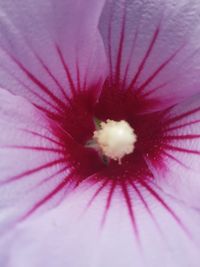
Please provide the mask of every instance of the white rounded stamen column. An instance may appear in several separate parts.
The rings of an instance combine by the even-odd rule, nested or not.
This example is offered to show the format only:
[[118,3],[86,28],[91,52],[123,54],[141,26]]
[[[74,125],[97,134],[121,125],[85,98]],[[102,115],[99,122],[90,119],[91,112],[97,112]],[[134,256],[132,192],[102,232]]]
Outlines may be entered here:
[[99,129],[94,132],[93,138],[103,155],[111,159],[116,160],[117,160],[120,165],[121,161],[124,156],[133,152],[134,151],[135,143],[137,140],[137,138],[132,127],[125,121],[124,120],[118,121],[108,120],[105,122],[101,122],[100,125]]

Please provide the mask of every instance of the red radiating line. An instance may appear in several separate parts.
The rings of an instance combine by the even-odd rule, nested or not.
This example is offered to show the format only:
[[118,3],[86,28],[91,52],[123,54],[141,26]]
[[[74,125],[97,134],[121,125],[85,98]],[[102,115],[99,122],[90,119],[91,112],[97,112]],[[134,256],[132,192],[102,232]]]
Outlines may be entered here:
[[[30,87],[26,86],[26,88],[30,90],[32,94],[34,94],[36,96],[45,103],[47,104],[55,110],[53,113],[51,110],[51,113],[56,115],[62,112],[59,107],[50,102],[46,99],[41,96],[33,91]],[[42,108],[47,111],[49,110],[39,105],[32,101],[32,104],[36,107],[42,110]],[[49,112],[50,114],[50,111]]]
[[[195,56],[197,53],[198,51],[199,53],[199,48],[195,50],[194,53],[193,53],[184,60],[181,64],[182,65],[178,67],[180,67],[185,64],[186,64],[186,63],[189,59],[191,62],[191,58]],[[157,87],[158,88],[153,89],[150,91],[142,95],[145,96],[146,96],[151,94],[157,90],[157,89],[161,89]],[[173,80],[177,80],[177,76],[176,74],[175,78],[174,78],[170,81],[166,82],[165,85],[170,84],[168,83],[175,81]],[[184,45],[185,47],[185,42],[180,48],[180,50],[183,49]],[[177,52],[179,52],[178,50]]]
[[130,52],[128,59],[128,60],[125,70],[123,81],[123,87],[125,87],[126,83],[126,81],[129,70],[132,59],[135,48],[135,47],[137,40],[139,32],[138,33],[138,29],[137,27],[136,34],[135,32],[134,37]]
[[47,182],[48,182],[57,175],[64,173],[65,170],[68,170],[68,167],[64,166],[64,167],[57,171],[53,174],[44,179],[38,183],[37,182],[36,186],[33,187],[36,188],[46,183]]
[[196,139],[200,138],[200,135],[196,134],[188,134],[186,135],[168,135],[164,136],[164,139],[171,140],[183,140],[192,139]]
[[193,121],[179,125],[169,128],[164,129],[165,131],[166,132],[176,130],[184,127],[194,125],[192,124],[200,123],[200,120],[196,120],[194,121]]
[[32,104],[38,109],[43,112],[50,118],[57,121],[60,121],[62,118],[60,114],[61,113],[59,110],[59,113],[55,113],[41,106],[34,103]]
[[162,150],[162,154],[164,154],[168,157],[175,161],[175,162],[179,164],[183,167],[187,169],[189,169],[189,167],[187,166],[179,160],[169,153],[164,150]]
[[168,149],[174,151],[186,153],[197,155],[200,155],[200,151],[187,149],[174,146],[168,144],[162,143],[163,146]]
[[56,50],[58,54],[60,59],[63,66],[68,79],[69,85],[70,83],[70,88],[73,95],[77,94],[76,93],[76,88],[73,81],[71,74],[67,65],[65,61],[64,57],[60,48],[57,44],[56,46]]
[[146,201],[142,195],[140,191],[137,187],[133,181],[129,180],[129,182],[132,187],[136,192],[138,196],[142,202],[144,206],[147,210],[148,212],[151,216],[152,218],[152,213],[148,206],[147,202]]
[[50,91],[46,85],[45,85],[30,72],[24,65],[13,56],[11,55],[9,55],[10,57],[27,76],[27,77],[31,79],[31,81],[35,84],[55,102],[60,108],[64,108],[65,110],[66,105],[56,96]]
[[55,160],[39,166],[35,168],[25,171],[20,174],[13,176],[12,177],[7,179],[3,181],[0,181],[0,185],[9,184],[7,183],[13,182],[26,177],[33,174],[37,172],[39,172],[45,169],[47,169],[54,166],[55,165],[61,163],[66,163],[66,158],[62,158]]
[[168,192],[164,191],[164,189],[151,181],[152,186],[156,187],[158,190],[166,196],[173,200],[174,201],[175,201],[181,204],[182,205],[183,205],[187,208],[193,209],[194,211],[198,211],[199,213],[200,209],[197,207],[196,207],[188,205],[188,203],[187,203],[181,199],[178,198]]
[[77,88],[79,92],[81,91],[81,87],[80,74],[79,65],[77,60],[76,62],[76,67],[77,81]]
[[[30,92],[41,100],[48,105],[59,112],[60,112],[60,109],[56,106],[54,105],[46,99],[34,91],[33,90],[32,88],[31,88],[27,85],[20,79],[17,77],[6,68],[3,66],[1,67],[13,78],[20,84],[25,88],[29,90]],[[12,59],[9,54],[7,55]],[[4,87],[5,89],[5,86],[1,86]],[[6,90],[10,91],[9,89]]]
[[[113,69],[112,54],[112,25],[113,15],[114,13],[112,9],[111,12],[111,13],[109,17],[108,33],[108,55],[109,61],[110,75],[110,79],[112,85],[113,79]],[[113,5],[112,8],[113,10]]]
[[[55,105],[50,102],[46,99],[41,96],[33,91],[31,88],[26,86],[26,88],[30,90],[31,92],[31,93],[35,95],[45,103],[47,104],[55,110],[55,114],[54,112],[51,112],[51,113],[56,115],[62,112],[61,111],[56,105]],[[41,110],[42,110],[42,108],[47,111],[49,110],[47,109],[46,109],[43,107],[39,105],[34,102],[32,102],[33,105]],[[46,111],[45,113],[47,113]],[[50,114],[50,111],[49,112]]]
[[198,107],[196,108],[191,110],[187,112],[181,114],[175,117],[173,117],[170,119],[166,121],[165,122],[164,124],[165,126],[171,124],[180,120],[197,112],[200,111],[200,107]]
[[82,89],[84,92],[87,88],[87,79],[88,75],[88,71],[87,69],[84,75],[83,85]]
[[105,187],[109,182],[109,179],[106,179],[96,191],[90,200],[87,205],[87,209],[91,206],[93,202],[100,193]]
[[50,148],[46,147],[36,146],[20,145],[2,145],[4,146],[0,146],[0,149],[11,149],[24,150],[28,150],[40,152],[41,150],[41,152],[45,152],[45,151],[47,152],[62,153],[66,150],[62,149]]
[[124,12],[122,20],[122,24],[120,36],[118,51],[117,57],[116,68],[115,78],[116,80],[116,84],[119,85],[121,76],[121,68],[122,54],[124,43],[125,33],[126,17],[126,10],[124,7]]
[[159,231],[160,233],[161,231],[160,226],[158,224],[155,217],[151,211],[151,209],[149,207],[147,202],[143,196],[139,189],[135,184],[134,182],[130,180],[131,181],[129,181],[131,185],[136,192],[139,198],[143,204],[152,220],[155,224]]
[[[124,88],[126,84],[127,77],[132,60],[133,62],[133,57],[135,48],[139,33],[140,24],[141,16],[138,19],[138,23],[135,31],[133,40],[130,51],[128,58],[127,64],[125,70],[122,86],[122,88]],[[139,13],[142,14],[142,12]]]
[[151,193],[152,196],[164,207],[174,219],[181,227],[188,236],[190,236],[190,235],[187,228],[185,227],[180,219],[175,213],[166,203],[154,189],[147,183],[143,180],[140,180],[139,183],[150,193]]
[[87,86],[88,79],[89,69],[89,64],[87,64],[86,70],[84,74],[84,77],[82,90],[84,91],[88,89]]
[[141,93],[145,88],[146,86],[150,84],[159,73],[165,69],[166,66],[170,64],[172,60],[176,57],[183,48],[183,46],[182,46],[174,52],[170,57],[161,64],[145,82],[138,88],[137,93]]
[[70,100],[68,96],[64,90],[63,86],[60,83],[50,70],[46,64],[44,62],[40,56],[34,51],[33,52],[35,56],[46,71],[48,74],[52,79],[58,87],[63,95],[67,101],[71,101]]
[[139,76],[144,68],[145,65],[148,59],[155,44],[159,34],[160,28],[160,24],[156,29],[153,35],[153,37],[151,41],[147,51],[146,54],[145,54],[143,59],[139,66],[138,70],[135,75],[133,79],[128,87],[128,90],[132,89],[136,82]]
[[149,96],[154,93],[158,90],[168,85],[169,85],[170,82],[168,81],[166,82],[165,82],[159,85],[152,89],[151,89],[147,92],[142,94],[143,97],[145,97]]
[[[23,37],[26,43],[34,55],[38,60],[49,75],[52,78],[64,95],[66,95],[62,87],[59,83],[57,79],[55,77],[51,72],[44,62],[38,54],[33,48],[28,41],[24,35]],[[16,61],[16,57],[15,59],[12,55],[9,54],[9,51],[8,51],[3,48],[2,48],[10,58],[16,62],[14,63],[17,63],[18,66],[18,63]]]
[[57,187],[43,198],[39,201],[24,215],[19,219],[19,222],[24,220],[29,216],[33,214],[36,210],[42,206],[53,197],[56,195],[67,185],[68,181],[64,179]]
[[100,172],[95,172],[97,173],[94,173],[90,175],[83,178],[84,177],[79,178],[79,176],[76,183],[75,181],[74,188],[75,189],[83,182],[85,183],[86,181],[86,184],[89,180],[90,183],[89,188],[93,187],[92,186],[97,184],[97,180],[96,182],[95,179],[96,177],[97,179]]
[[127,186],[124,181],[123,183],[122,181],[121,186],[125,201],[128,211],[131,221],[133,228],[134,231],[139,242],[139,235],[137,227],[135,218],[134,214],[133,207],[130,197],[129,193],[127,189]]
[[43,138],[46,140],[50,141],[51,142],[60,146],[61,146],[65,145],[63,144],[62,143],[55,140],[45,135],[40,134],[40,133],[25,129],[21,129],[21,130],[33,135],[36,136]]
[[106,221],[107,215],[110,208],[112,199],[114,192],[114,191],[116,187],[116,182],[114,181],[112,181],[111,185],[107,199],[105,209],[101,223],[102,227],[103,227]]

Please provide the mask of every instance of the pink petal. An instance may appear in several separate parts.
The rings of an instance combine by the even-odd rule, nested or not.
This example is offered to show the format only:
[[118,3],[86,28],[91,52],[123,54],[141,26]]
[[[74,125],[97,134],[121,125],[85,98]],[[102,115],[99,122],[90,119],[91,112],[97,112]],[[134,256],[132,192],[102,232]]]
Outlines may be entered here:
[[156,184],[167,194],[172,195],[172,197],[184,202],[186,205],[200,209],[200,181],[199,177],[200,169],[200,100],[199,95],[196,96],[172,108],[163,122],[163,131],[164,135],[161,150],[162,160],[164,164],[160,166],[146,156],[146,161],[153,174],[156,179]]
[[4,0],[0,4],[0,68],[1,86],[15,93],[26,97],[39,107],[56,112],[64,109],[67,100],[67,96],[76,90],[98,82],[103,79],[106,71],[106,62],[103,45],[97,29],[97,24],[104,1],[86,1],[81,0],[75,1],[71,0],[57,1],[46,0],[42,1],[38,0],[34,1],[30,0],[20,1]]
[[179,217],[186,229],[176,221],[170,212],[165,209],[153,196],[145,191],[141,190],[142,195],[149,206],[151,213],[149,213],[144,204],[134,193],[132,196],[132,201],[135,207],[135,215],[140,237],[136,238],[125,207],[119,198],[119,192],[117,193],[110,209],[110,213],[105,225],[101,228],[100,223],[105,205],[105,194],[100,195],[97,202],[86,211],[84,213],[84,208],[91,197],[93,193],[94,189],[86,190],[79,188],[77,192],[72,194],[56,209],[30,223],[27,222],[19,226],[15,231],[10,233],[4,240],[1,240],[1,259],[0,263],[5,267],[19,267],[23,266],[36,267],[40,267],[44,266],[53,267],[57,266],[62,267],[84,267],[88,266],[97,267],[119,267],[123,266],[130,267],[134,266],[141,267],[158,267],[162,266],[169,267],[186,267],[190,266],[195,267],[199,266],[200,258],[198,247],[200,239],[200,233],[199,228],[200,218],[199,214],[173,201],[166,197],[163,198]]
[[[4,232],[8,228],[18,221],[22,220],[25,215],[33,209],[36,204],[47,195],[59,184],[60,180],[65,178],[67,166],[63,169],[64,162],[65,164],[67,159],[63,159],[62,147],[51,132],[50,123],[35,107],[22,97],[12,95],[5,90],[1,89],[0,94],[0,168],[1,172],[0,181],[0,233]],[[56,194],[49,199],[48,204],[44,202],[42,211],[55,205],[63,197],[63,191],[60,189],[60,194]]]
[[162,109],[199,92],[199,88],[200,82],[199,78],[200,50],[199,40],[200,28],[199,29],[200,20],[199,15],[200,5],[199,1],[189,1],[191,0],[177,1],[173,0],[169,1],[160,0],[142,1],[107,1],[100,23],[100,27],[110,63],[111,79],[116,83],[120,82],[124,87],[135,91],[138,97],[155,100],[156,104],[155,109]]

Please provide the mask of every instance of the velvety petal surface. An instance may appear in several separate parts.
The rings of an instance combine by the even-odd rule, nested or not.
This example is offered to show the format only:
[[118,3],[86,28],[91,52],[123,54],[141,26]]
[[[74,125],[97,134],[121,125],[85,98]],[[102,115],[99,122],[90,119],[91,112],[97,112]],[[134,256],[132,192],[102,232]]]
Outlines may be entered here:
[[100,226],[106,203],[107,195],[106,191],[102,192],[90,207],[86,211],[85,208],[90,201],[95,191],[98,187],[87,190],[83,187],[72,194],[56,209],[30,223],[25,223],[17,227],[15,231],[10,233],[4,240],[1,240],[1,265],[5,267],[37,266],[62,267],[68,266],[73,267],[107,267],[114,266],[119,267],[123,266],[130,267],[134,266],[141,267],[145,266],[154,267],[160,266],[169,267],[175,267],[179,266],[188,267],[198,267],[200,260],[198,248],[200,239],[199,227],[200,219],[199,213],[189,209],[165,196],[161,192],[154,190],[162,199],[163,203],[167,203],[169,210],[166,209],[161,202],[157,200],[155,196],[140,188],[142,198],[138,197],[137,193],[132,190],[131,193],[135,219],[138,231],[138,236],[136,237],[126,206],[121,198],[121,192],[117,190],[107,215],[107,219],[104,225]]
[[44,110],[47,109],[55,112],[60,112],[64,109],[67,102],[67,97],[78,89],[83,89],[95,83],[96,84],[103,79],[106,71],[106,61],[102,41],[97,30],[97,24],[104,1],[84,1],[80,0],[76,1],[69,0],[59,1],[54,1],[48,0],[42,1],[38,0],[34,1],[17,1],[3,0],[0,5],[0,78],[2,87],[11,91],[16,94],[27,97],[32,102]]
[[[62,155],[63,150],[60,144],[52,134],[50,128],[50,123],[44,115],[25,99],[19,96],[15,96],[3,89],[0,89],[0,168],[1,172],[0,179],[0,233],[5,233],[6,229],[11,227],[17,222],[25,218],[28,212],[34,209],[35,205],[56,188],[59,183],[60,179],[64,179],[67,172],[66,160]],[[43,212],[47,207],[51,207],[58,203],[64,194],[60,190],[60,194],[53,196],[43,203]]]
[[171,105],[199,92],[200,90],[199,68],[200,64],[200,47],[199,43],[200,29],[200,4],[198,0],[184,0],[178,1],[172,0],[168,1],[160,0],[153,0],[137,1],[131,0],[117,1],[107,1],[100,21],[100,30],[102,34],[109,60],[111,79],[117,86],[121,86],[136,92],[138,99],[155,100],[155,105],[151,108],[160,109]]

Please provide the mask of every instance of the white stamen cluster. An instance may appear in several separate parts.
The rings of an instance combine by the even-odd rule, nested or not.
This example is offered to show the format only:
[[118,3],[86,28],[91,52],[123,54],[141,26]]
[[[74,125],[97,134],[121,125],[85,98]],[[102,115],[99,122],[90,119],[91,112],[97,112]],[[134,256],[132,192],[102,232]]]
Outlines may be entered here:
[[123,120],[119,121],[108,120],[105,122],[101,122],[100,125],[100,129],[96,130],[94,133],[93,138],[102,152],[102,154],[111,159],[116,160],[121,164],[121,160],[124,156],[133,152],[135,144],[137,138],[135,134],[133,129],[131,127],[127,122]]

